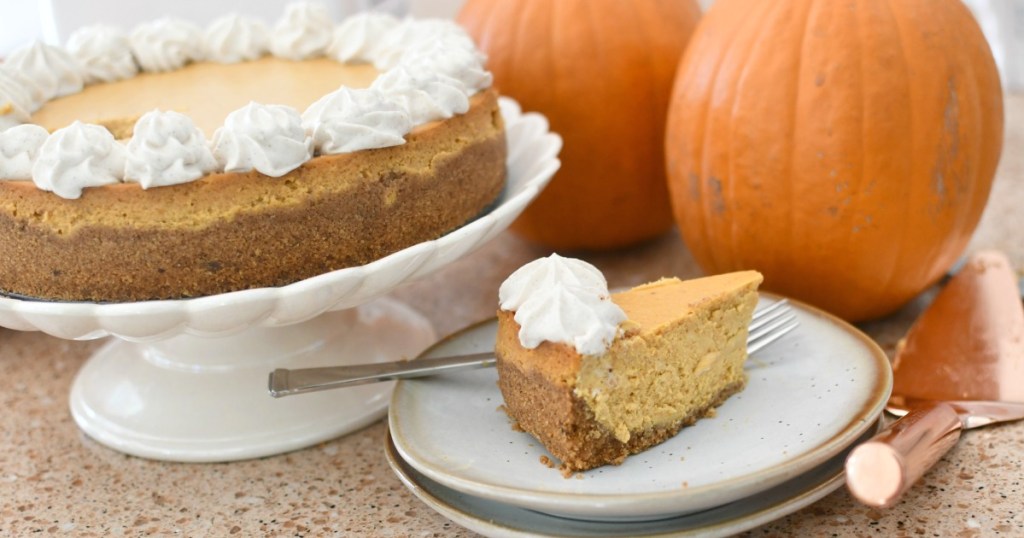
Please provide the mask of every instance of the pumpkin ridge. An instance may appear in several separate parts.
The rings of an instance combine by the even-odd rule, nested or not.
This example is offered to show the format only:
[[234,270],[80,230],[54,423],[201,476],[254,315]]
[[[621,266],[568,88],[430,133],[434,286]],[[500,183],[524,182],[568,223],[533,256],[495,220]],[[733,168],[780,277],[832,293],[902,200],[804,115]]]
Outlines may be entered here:
[[[975,53],[960,47],[956,51],[962,58],[961,63],[965,65],[967,70],[970,98],[966,100],[971,106],[970,120],[983,135],[971,138],[970,143],[974,146],[974,150],[965,154],[983,156],[976,162],[972,161],[968,167],[968,177],[964,179],[972,184],[976,182],[976,178],[984,175],[984,154],[983,147],[987,137],[985,127],[984,114],[981,110],[982,94],[978,81],[981,77],[974,62],[968,58],[968,52]],[[990,193],[990,189],[984,192],[969,185],[962,185],[957,187],[964,190],[969,198],[966,206],[968,210],[960,212],[955,225],[956,229],[974,228],[984,212],[971,209],[979,207],[984,208],[985,204],[978,201],[979,197],[984,196],[986,202]],[[970,30],[979,30],[976,26],[954,25],[952,26],[957,30],[959,43],[971,43],[972,39],[965,34]],[[952,8],[967,10],[966,6],[960,5]],[[973,42],[982,41],[975,36]],[[950,259],[947,267],[956,260]],[[969,11],[965,16],[974,17]]]
[[[711,179],[711,160],[708,152],[709,142],[712,138],[711,108],[714,106],[713,95],[721,73],[723,69],[724,60],[732,49],[737,39],[735,33],[725,46],[715,63],[714,72],[706,88],[700,95],[704,102],[702,108],[701,125],[697,132],[701,132],[700,161],[701,169],[698,174],[697,182],[696,203],[704,217],[697,220],[700,228],[699,232],[703,239],[702,244],[710,244],[710,231],[705,223],[709,220],[705,191],[706,179]],[[714,254],[705,249],[693,255],[706,259],[701,265],[706,263],[715,268],[719,268],[719,263],[715,258]],[[687,172],[694,173],[693,166]],[[674,148],[666,148],[667,153]],[[678,84],[678,72],[676,82]],[[679,91],[685,91],[684,87]],[[684,119],[674,121],[686,121]]]
[[[983,125],[977,112],[980,93],[977,88],[977,79],[974,65],[966,55],[963,47],[956,47],[957,63],[963,65],[966,73],[958,95],[962,96],[957,101],[959,122],[974,125],[977,131],[982,131]],[[955,213],[953,229],[964,229],[965,223],[973,219],[974,198],[977,190],[969,188],[977,174],[977,164],[968,158],[973,154],[980,155],[974,151],[964,151],[962,149],[965,161],[963,171],[964,177],[950,178],[952,183],[951,187],[955,192],[957,197],[968,197],[968,203]],[[945,247],[941,250],[952,253],[944,257],[948,258],[937,265],[937,269],[944,270],[952,265],[965,244],[957,234],[950,234],[946,239],[947,244],[958,245],[953,248]],[[957,146],[969,144],[976,146],[982,142],[982,135],[966,141],[960,134],[961,125],[956,125]],[[965,43],[962,25],[953,24],[950,28],[958,42]],[[944,26],[951,23],[949,15],[944,13],[947,17]],[[951,199],[948,204],[957,205]],[[937,273],[933,279],[939,278]]]
[[[549,25],[551,40],[551,47],[547,50],[548,54],[545,58],[545,64],[549,70],[549,74],[553,81],[551,90],[553,98],[559,101],[565,99],[566,93],[563,89],[565,86],[563,81],[567,80],[563,72],[562,66],[559,62],[557,56],[549,51],[556,51],[563,50],[563,45],[562,41],[565,37],[565,33],[557,31],[565,23],[561,22],[565,19],[564,11],[573,11],[564,9],[565,2],[554,2],[551,7],[552,11],[550,18]],[[543,3],[543,1],[536,4],[535,5]],[[531,17],[523,17],[530,19]]]
[[[917,80],[912,76],[907,77],[908,86],[906,90],[908,108],[907,112],[911,128],[907,132],[910,139],[908,157],[910,163],[909,170],[912,175],[917,168],[918,154],[913,150],[916,146],[917,131],[915,127],[915,105],[914,94],[912,86]],[[905,259],[909,249],[897,248],[892,258],[893,262],[885,273],[883,288],[883,293],[887,295],[894,293],[898,268],[905,267],[907,263]],[[883,4],[887,8],[890,15],[903,64],[902,68],[908,71],[911,64],[908,55],[902,26],[896,13],[897,9],[893,5],[893,0],[886,0]],[[904,192],[911,201],[911,205],[916,207],[914,197],[914,186],[916,182],[906,180]],[[911,230],[909,226],[900,226],[898,233],[899,237],[898,244],[906,244]]]
[[[703,244],[708,244],[710,240],[708,227],[705,223],[707,219],[704,200],[705,178],[710,177],[710,159],[707,153],[711,134],[711,109],[714,103],[712,97],[708,93],[713,94],[719,76],[723,68],[723,60],[737,39],[734,34],[715,63],[714,71],[707,86],[700,95],[703,101],[699,126],[696,126],[695,133],[700,133],[700,160],[701,170],[696,170],[692,166],[683,170],[688,174],[697,174],[696,187],[696,192],[687,194],[696,196],[694,203],[706,217],[699,219],[689,219],[697,224]],[[703,258],[701,266],[718,267],[718,262],[703,249],[699,252],[694,252],[694,257]],[[684,94],[688,89],[681,86],[673,91]],[[675,150],[676,143],[671,147],[666,147],[666,155]],[[684,122],[687,118],[673,119],[669,121]],[[679,85],[679,74],[682,70],[677,70],[677,77],[675,83]],[[697,147],[692,150],[696,155]]]
[[[805,48],[812,18],[817,2],[813,0],[809,0],[806,5],[802,27],[799,36],[800,41],[795,48],[797,52],[796,79],[793,85],[793,93],[791,100],[788,95],[784,102],[793,103],[790,116],[791,126],[787,143],[790,149],[786,168],[788,177],[795,177],[797,169],[796,165],[798,148],[796,143],[800,124],[800,102],[801,91],[800,74],[802,74],[805,61]],[[797,212],[791,209],[785,212],[786,231],[784,235],[787,241],[783,251],[791,251],[798,244],[797,237],[799,230],[796,222]],[[797,189],[792,182],[787,182],[787,207],[792,208],[798,207],[797,202]],[[777,7],[787,2],[775,2]]]
[[[856,178],[856,185],[848,185],[851,199],[850,206],[852,216],[845,232],[847,251],[856,251],[862,240],[860,233],[861,224],[857,219],[862,218],[865,205],[865,194],[866,176],[871,168],[873,154],[869,152],[868,134],[871,109],[868,96],[869,86],[865,64],[872,51],[866,35],[866,19],[870,18],[869,7],[859,6],[855,13],[856,53],[858,71],[858,86],[860,97],[859,103],[860,109],[859,119],[860,127],[859,155],[856,160],[859,164],[859,173],[851,176],[851,179]],[[874,0],[869,0],[865,3],[878,3]],[[860,281],[861,286],[866,285]]]
[[[524,16],[519,18],[516,31],[512,34],[513,36],[510,49],[512,50],[511,57],[517,60],[512,64],[514,65],[519,62],[521,58],[530,58],[531,56],[529,49],[532,44],[519,37],[528,34],[523,28],[529,26],[535,18]],[[557,68],[557,62],[553,62],[550,55],[542,58],[536,58],[536,61],[543,62],[543,65],[555,65]],[[536,8],[538,2],[528,2],[521,8],[525,11],[532,7]],[[509,77],[517,81],[520,77],[518,72],[515,77]],[[557,76],[555,80],[560,80]],[[497,9],[493,11],[501,11]],[[490,32],[489,35],[494,35]]]
[[[742,97],[738,89],[743,87],[742,81],[748,77],[749,70],[756,67],[753,58],[757,50],[762,47],[770,48],[765,39],[775,27],[770,24],[763,24],[764,21],[773,21],[780,17],[778,13],[784,6],[785,2],[772,1],[759,3],[767,8],[760,16],[750,16],[749,20],[760,24],[745,54],[746,60],[740,69],[735,88],[733,100],[729,114],[728,169],[725,173],[728,195],[723,197],[731,206],[724,209],[739,214],[740,208],[735,195],[739,177],[735,168],[737,164],[736,133],[738,129],[743,129],[743,120],[739,120],[737,109]],[[743,251],[746,247],[739,239],[740,233],[751,233],[738,218],[733,218],[729,230],[728,246],[730,251],[727,260],[741,260],[738,264],[734,262],[732,267],[722,267],[730,264],[715,262],[719,269],[736,270],[747,268],[752,264],[746,260],[756,259],[760,257]],[[795,132],[797,108],[794,103],[792,114],[794,129],[789,143],[791,147]],[[806,26],[805,21],[805,30],[801,35],[801,42],[798,48],[802,49]],[[792,159],[793,149],[788,170],[793,170]],[[786,97],[783,102],[797,102]],[[791,219],[791,213],[787,212],[787,219]],[[770,248],[766,243],[762,248]],[[789,189],[791,197],[793,189]]]
[[[709,152],[715,145],[713,113],[714,97],[721,83],[720,79],[723,74],[723,66],[728,58],[737,53],[736,48],[742,44],[737,36],[745,35],[743,31],[734,33],[723,48],[718,60],[713,77],[708,86],[708,94],[702,96],[706,103],[704,110],[704,120],[700,162],[701,167],[698,185],[700,201],[699,206],[703,215],[701,226],[704,244],[715,244],[722,248],[726,242],[720,237],[712,237],[708,226],[703,223],[714,221],[714,200],[722,198],[720,191],[717,197],[708,194],[708,187],[714,179],[721,190],[723,173],[715,174],[713,168],[717,164],[713,154]],[[732,135],[736,115],[737,93],[732,90],[729,114],[729,152],[732,157]],[[720,256],[721,248],[708,249],[710,266],[716,271],[727,270]],[[744,20],[743,29],[757,25],[764,18],[751,16]],[[748,53],[757,45],[759,38],[764,34],[758,33],[757,37],[747,40],[744,52]],[[763,2],[758,5],[765,10],[761,15],[767,15],[773,7],[777,7],[779,3]],[[748,61],[738,66],[739,78],[743,78],[745,72],[752,64]],[[732,159],[729,158],[729,169],[725,171],[727,175],[732,173]],[[735,253],[737,247],[729,243],[730,253]],[[767,25],[762,25],[761,32],[765,31]],[[733,77],[732,73],[725,73],[725,76]]]

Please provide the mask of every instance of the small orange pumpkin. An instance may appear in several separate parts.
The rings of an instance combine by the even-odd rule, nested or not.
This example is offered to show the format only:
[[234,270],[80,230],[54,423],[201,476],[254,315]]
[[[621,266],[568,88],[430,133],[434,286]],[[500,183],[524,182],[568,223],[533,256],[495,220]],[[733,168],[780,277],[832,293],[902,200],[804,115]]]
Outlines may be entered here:
[[511,227],[523,237],[557,249],[610,249],[653,238],[671,228],[673,222],[666,184],[663,150],[664,126],[675,69],[701,13],[695,0],[520,0],[516,1],[468,0],[457,17],[488,57],[488,65],[500,92],[517,99],[525,110],[545,113],[553,130],[563,136],[562,166],[547,188]]
[[892,312],[939,279],[963,251],[985,207],[1002,146],[1003,108],[999,77],[988,45],[973,17],[960,0],[772,0],[719,0],[704,17],[681,63],[674,88],[667,129],[666,154],[674,212],[684,240],[703,269],[712,273],[752,267],[765,275],[765,288],[811,302],[850,320],[865,320]]

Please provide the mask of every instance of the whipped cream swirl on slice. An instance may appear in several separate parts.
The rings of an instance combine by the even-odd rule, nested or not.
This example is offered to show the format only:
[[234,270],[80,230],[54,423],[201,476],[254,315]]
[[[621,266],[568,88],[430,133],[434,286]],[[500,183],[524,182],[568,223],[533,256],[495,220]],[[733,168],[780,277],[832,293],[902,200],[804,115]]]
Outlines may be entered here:
[[412,129],[413,121],[403,107],[389,100],[381,92],[371,89],[351,89],[344,87],[315,102],[303,115],[303,125],[312,138],[315,146],[320,154],[335,154],[400,145],[405,143],[404,135]]
[[28,121],[31,113],[37,106],[32,97],[27,86],[28,81],[22,76],[16,72],[0,67],[0,130],[6,127],[2,124],[6,122],[8,127]]
[[77,122],[58,130],[50,135],[40,149],[32,169],[32,178],[37,187],[68,199],[76,199],[80,197],[84,188],[119,183],[123,177],[126,154],[125,147],[116,141],[111,133],[102,126]]
[[520,326],[519,339],[524,348],[533,349],[545,341],[563,343],[572,346],[582,355],[599,355],[604,353],[619,333],[619,324],[627,319],[622,309],[612,302],[607,294],[598,294],[594,289],[557,283],[552,286],[539,290],[520,306],[514,317]]
[[397,102],[407,111],[416,125],[447,118],[466,112],[469,108],[468,93],[465,86],[457,80],[422,67],[400,65],[379,76],[370,87],[384,93]]
[[66,46],[68,51],[80,64],[84,78],[85,84],[116,81],[133,77],[138,73],[138,67],[132,54],[128,35],[115,27],[104,25],[94,25],[80,28],[69,36]]
[[604,275],[593,266],[581,260],[553,255],[528,263],[509,276],[499,289],[499,303],[502,310],[515,312],[514,318],[520,326],[519,339],[524,348],[533,349],[545,341],[572,345],[578,353],[586,355],[601,355],[620,332],[619,325],[626,320],[626,315],[618,305],[611,301]]
[[312,141],[303,129],[301,116],[295,109],[281,105],[265,105],[250,101],[248,105],[229,114],[224,125],[215,132],[213,143],[213,152],[218,162],[226,172],[246,172],[254,169],[270,177],[280,177],[297,168],[312,157]]
[[16,51],[2,64],[7,68],[24,75],[31,84],[29,89],[35,102],[41,104],[54,98],[79,92],[83,89],[84,81],[81,67],[75,59],[63,49],[37,41]]
[[382,37],[399,24],[399,20],[390,14],[375,12],[364,12],[347,18],[333,30],[332,40],[327,49],[327,55],[337,61],[342,63],[353,62],[373,62],[377,57]]
[[145,189],[188,182],[204,176],[217,168],[217,163],[203,134],[188,116],[176,112],[153,110],[143,115],[135,124],[132,138],[128,143],[124,180],[137,182]]
[[241,16],[237,14],[229,14],[213,21],[206,30],[204,37],[205,59],[220,63],[235,63],[256,60],[268,52],[270,41],[270,31],[267,25],[260,20]]
[[198,25],[181,19],[173,18],[163,18],[137,26],[130,35],[131,50],[142,69],[148,72],[163,72],[176,70],[190,62],[203,57],[203,32]]
[[270,49],[273,55],[284,59],[301,60],[322,56],[331,42],[334,28],[330,13],[325,5],[315,2],[294,2],[286,6],[284,16],[275,26],[271,36]]
[[592,264],[579,259],[562,257],[555,252],[547,257],[537,259],[524,265],[512,273],[499,287],[499,303],[502,310],[515,311],[536,291],[552,287],[556,283],[585,288],[592,288],[599,293],[608,294],[607,282],[603,274]]
[[0,132],[0,180],[32,180],[32,166],[38,154],[39,150],[50,134],[43,127],[33,124],[22,124]]

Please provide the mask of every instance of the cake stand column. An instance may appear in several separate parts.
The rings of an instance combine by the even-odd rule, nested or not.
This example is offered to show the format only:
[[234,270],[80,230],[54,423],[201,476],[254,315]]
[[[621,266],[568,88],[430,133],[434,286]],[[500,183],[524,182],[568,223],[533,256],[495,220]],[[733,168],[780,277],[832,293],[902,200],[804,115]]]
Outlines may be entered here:
[[95,353],[81,369],[72,386],[70,405],[74,420],[90,437],[116,450],[145,458],[189,462],[229,461],[266,456],[302,448],[354,431],[384,416],[394,382],[373,384],[282,399],[270,398],[267,388],[268,374],[276,368],[297,368],[390,361],[415,357],[437,339],[428,320],[404,304],[388,299],[381,299],[352,309],[326,313],[308,321],[283,327],[251,327],[233,335],[214,338],[183,335],[147,344],[114,339]]

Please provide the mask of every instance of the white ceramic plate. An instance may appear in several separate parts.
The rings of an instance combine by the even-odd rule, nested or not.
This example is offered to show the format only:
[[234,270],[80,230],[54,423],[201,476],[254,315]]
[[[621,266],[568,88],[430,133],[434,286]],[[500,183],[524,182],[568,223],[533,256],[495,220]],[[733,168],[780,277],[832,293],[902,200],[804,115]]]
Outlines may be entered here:
[[542,190],[560,165],[557,155],[561,147],[561,137],[550,132],[546,118],[536,113],[523,113],[515,101],[502,97],[499,102],[506,127],[508,146],[508,179],[506,187],[493,208],[472,222],[438,239],[417,244],[365,265],[338,270],[281,287],[252,289],[192,299],[100,304],[33,301],[0,296],[0,326],[18,330],[39,330],[60,338],[85,340],[112,335],[128,341],[150,342],[184,334],[200,336],[225,336],[252,327],[278,327],[303,322],[327,311],[353,308],[387,294],[400,284],[425,276],[469,253],[503,231]]
[[[637,522],[603,522],[561,518],[461,493],[431,480],[417,471],[400,457],[389,436],[385,448],[387,460],[400,479],[419,499],[439,513],[463,527],[492,538],[556,537],[591,538],[636,537],[678,538],[693,537],[710,538],[734,535],[783,517],[812,504],[842,486],[844,482],[844,461],[849,450],[844,451],[821,465],[791,480],[755,495],[729,504],[693,514],[661,520]],[[855,442],[865,441],[872,436],[877,428],[872,428]]]
[[[504,412],[495,369],[398,382],[389,411],[391,435],[402,458],[428,478],[462,493],[563,517],[620,521],[664,518],[723,505],[771,488],[823,464],[850,445],[878,419],[891,389],[891,371],[887,358],[875,343],[850,325],[816,309],[793,302],[800,326],[747,361],[748,387],[721,406],[715,418],[702,420],[665,442],[626,460],[625,464],[594,469],[569,480],[539,462],[548,453],[532,436],[512,430]],[[493,321],[471,328],[432,348],[424,356],[480,352],[493,348],[497,324]],[[762,295],[762,303],[775,300]]]

